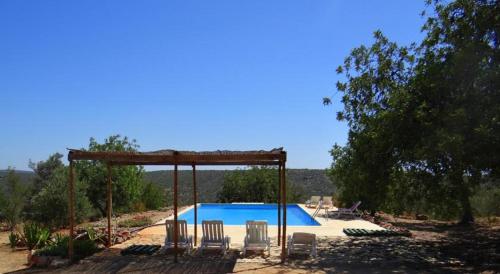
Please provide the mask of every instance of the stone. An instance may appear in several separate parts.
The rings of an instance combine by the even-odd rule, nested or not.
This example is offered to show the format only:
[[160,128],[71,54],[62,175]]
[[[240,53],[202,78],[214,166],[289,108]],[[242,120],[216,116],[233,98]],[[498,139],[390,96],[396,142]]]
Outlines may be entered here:
[[52,260],[49,266],[55,268],[66,266],[70,264],[70,263],[69,259],[66,259],[58,257]]

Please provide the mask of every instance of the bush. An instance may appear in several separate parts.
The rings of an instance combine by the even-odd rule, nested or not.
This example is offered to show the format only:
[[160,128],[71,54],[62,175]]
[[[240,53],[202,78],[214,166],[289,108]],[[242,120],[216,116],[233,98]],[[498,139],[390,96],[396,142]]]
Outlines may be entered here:
[[118,226],[121,227],[141,227],[150,225],[153,223],[151,219],[149,217],[139,216],[141,217],[136,217],[132,219],[125,220],[118,223]]
[[[252,166],[248,169],[242,170],[236,170],[225,175],[222,188],[218,194],[218,202],[224,203],[241,202],[253,202],[276,203],[277,201],[279,190],[279,178],[277,168],[262,166]],[[298,186],[287,181],[287,202],[298,202],[302,200],[302,196],[303,190]]]
[[88,239],[97,243],[104,244],[106,243],[106,238],[107,236],[103,233],[99,231],[92,228],[92,227],[88,227],[85,229],[87,234]]
[[9,244],[11,248],[15,248],[17,245],[20,239],[19,240],[19,235],[13,232],[11,232],[9,236]]
[[[68,222],[68,191],[67,193],[68,167],[61,167],[56,169],[53,173],[43,184],[43,188],[33,197],[31,210],[32,215],[32,219],[40,223],[53,227],[60,227],[66,225]],[[86,196],[86,184],[76,180],[75,187],[75,194],[76,202],[75,217],[77,222],[81,222],[88,218],[91,214],[91,205]]]
[[29,223],[31,224],[25,224],[24,228],[23,229],[23,240],[29,250],[32,250],[36,248],[42,248],[48,244],[50,240],[51,233],[50,232],[47,228],[40,227],[40,226],[34,223]]
[[56,234],[56,235],[53,240],[50,244],[40,249],[35,252],[36,255],[45,256],[56,256],[67,257],[68,255],[68,248],[69,236],[64,236],[60,234]]
[[[64,258],[68,257],[69,236],[64,236],[57,234],[54,240],[51,244],[44,247],[36,251],[35,255],[46,256],[60,256]],[[91,255],[100,250],[98,247],[97,243],[92,240],[88,239],[79,239],[74,241],[74,259],[78,260]]]
[[22,210],[26,203],[26,198],[27,188],[21,183],[21,179],[15,172],[15,170],[9,168],[5,181],[5,183],[1,185],[2,189],[0,189],[2,193],[0,201],[0,210],[9,227],[10,230],[13,230],[18,223],[20,223]]
[[141,199],[146,209],[153,210],[159,209],[163,206],[165,206],[167,201],[166,196],[165,190],[160,187],[160,186],[155,184],[151,182],[147,182],[144,187]]
[[500,187],[488,186],[482,186],[471,199],[471,203],[473,208],[475,212],[478,216],[485,217],[489,220],[493,217],[500,216]]

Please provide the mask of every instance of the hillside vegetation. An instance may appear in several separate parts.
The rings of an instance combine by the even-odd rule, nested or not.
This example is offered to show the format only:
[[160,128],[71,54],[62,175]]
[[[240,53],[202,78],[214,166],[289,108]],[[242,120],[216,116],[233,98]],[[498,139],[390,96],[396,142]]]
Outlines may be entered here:
[[[335,186],[327,176],[325,170],[317,169],[287,169],[287,180],[290,184],[298,186],[304,191],[304,197],[315,195],[332,195],[335,191]],[[198,193],[198,201],[208,203],[217,201],[217,195],[222,188],[224,177],[226,174],[232,172],[231,170],[196,170]],[[193,199],[192,194],[192,171],[188,170],[179,170],[179,203],[186,204],[192,203]],[[166,188],[170,191],[173,185],[173,171],[166,170],[154,171],[145,172],[145,180]],[[31,184],[35,174],[31,171],[21,171],[17,170],[16,173],[20,178],[23,184]],[[7,174],[7,170],[0,170],[0,184],[3,184],[4,179]]]
[[[304,197],[312,195],[332,195],[335,190],[334,185],[326,175],[325,170],[313,169],[289,169],[287,172],[287,180],[290,184],[298,186],[304,191]],[[198,201],[208,203],[217,201],[217,195],[222,188],[225,174],[232,172],[231,170],[197,170],[196,175],[197,180],[198,196]],[[188,204],[193,202],[192,191],[193,184],[192,181],[192,171],[188,170],[181,170],[179,173],[179,202],[182,204]],[[171,189],[173,182],[173,171],[156,171],[146,172],[145,179],[168,189]]]

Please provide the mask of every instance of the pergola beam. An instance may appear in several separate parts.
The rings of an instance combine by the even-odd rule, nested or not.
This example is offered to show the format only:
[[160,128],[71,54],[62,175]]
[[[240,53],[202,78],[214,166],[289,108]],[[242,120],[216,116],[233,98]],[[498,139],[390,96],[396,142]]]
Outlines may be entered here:
[[247,151],[215,152],[188,152],[168,150],[167,152],[98,152],[70,149],[68,156],[68,160],[103,160],[109,162],[118,163],[122,162],[124,163],[145,164],[145,165],[157,163],[158,164],[197,164],[227,164],[234,163],[245,164],[248,162],[258,162],[260,161],[278,164],[282,159],[282,149],[276,149],[269,151]]

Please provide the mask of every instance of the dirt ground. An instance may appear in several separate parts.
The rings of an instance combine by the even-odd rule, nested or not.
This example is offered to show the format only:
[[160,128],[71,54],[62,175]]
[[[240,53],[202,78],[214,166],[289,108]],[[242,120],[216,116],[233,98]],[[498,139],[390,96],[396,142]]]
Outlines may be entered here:
[[22,269],[27,268],[26,261],[27,263],[27,250],[14,250],[10,248],[8,236],[9,236],[10,232],[0,232],[0,273],[10,272]]

